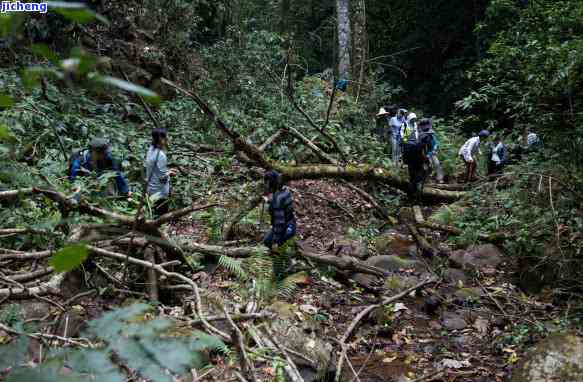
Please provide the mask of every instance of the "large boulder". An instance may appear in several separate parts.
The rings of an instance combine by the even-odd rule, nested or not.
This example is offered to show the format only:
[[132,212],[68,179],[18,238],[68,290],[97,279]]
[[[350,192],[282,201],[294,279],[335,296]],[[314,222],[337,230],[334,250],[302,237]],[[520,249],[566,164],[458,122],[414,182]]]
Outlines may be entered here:
[[449,260],[452,266],[466,270],[479,270],[483,272],[498,267],[503,261],[503,255],[497,247],[491,244],[484,244],[486,245],[473,246],[465,250],[459,250],[454,252],[450,255]]
[[[383,255],[381,256],[374,256],[366,260],[365,264],[384,270],[391,273],[414,270],[419,272],[423,272],[424,266],[422,263],[416,260],[407,259],[397,256],[391,256]],[[370,288],[371,289],[379,284],[379,278],[368,274],[357,273],[352,275],[352,279],[358,284],[366,288]]]
[[572,334],[553,334],[544,340],[527,353],[523,359],[516,368],[513,374],[511,382],[583,382],[583,339]]
[[360,241],[350,239],[343,237],[337,237],[328,245],[328,250],[342,257],[342,255],[355,257],[364,261],[369,255],[367,244]]
[[375,243],[375,247],[379,255],[393,255],[405,257],[410,255],[411,252],[414,252],[415,246],[415,242],[409,237],[395,231],[389,231],[376,238]]

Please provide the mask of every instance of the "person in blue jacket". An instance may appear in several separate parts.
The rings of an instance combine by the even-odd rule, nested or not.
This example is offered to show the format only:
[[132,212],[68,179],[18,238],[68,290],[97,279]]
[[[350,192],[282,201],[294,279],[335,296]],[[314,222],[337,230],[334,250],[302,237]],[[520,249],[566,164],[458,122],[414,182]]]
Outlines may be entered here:
[[115,182],[118,195],[130,196],[128,182],[122,173],[118,162],[113,157],[106,139],[96,138],[90,142],[90,148],[78,152],[74,154],[71,160],[69,171],[69,180],[73,183],[78,176],[86,176],[94,172],[99,177],[104,171],[112,171],[116,172]]
[[269,201],[269,213],[271,217],[272,230],[265,236],[263,243],[269,248],[274,251],[288,240],[295,236],[296,232],[296,221],[294,212],[292,195],[290,190],[283,185],[282,175],[276,171],[270,170],[264,176],[266,194],[271,194],[271,198]]

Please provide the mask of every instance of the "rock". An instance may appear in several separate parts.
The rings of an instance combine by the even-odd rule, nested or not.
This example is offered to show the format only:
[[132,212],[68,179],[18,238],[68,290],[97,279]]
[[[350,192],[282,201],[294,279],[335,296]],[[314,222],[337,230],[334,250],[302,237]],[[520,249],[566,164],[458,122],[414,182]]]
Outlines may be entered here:
[[366,264],[372,266],[382,269],[389,272],[395,272],[403,270],[423,270],[423,264],[416,260],[411,260],[407,259],[397,256],[388,256],[374,256],[365,261]]
[[449,312],[445,312],[442,317],[441,323],[446,329],[453,330],[461,330],[466,328],[467,324],[464,318],[460,315],[456,313]]
[[410,256],[412,246],[415,247],[415,242],[407,236],[399,233],[395,231],[390,231],[376,238],[375,243],[375,247],[379,255],[395,255],[399,256],[404,257]]
[[[397,272],[401,270],[411,270],[415,269],[418,270],[423,268],[423,264],[418,261],[405,259],[397,256],[388,256],[384,255],[382,256],[374,256],[366,260],[365,264],[379,268],[389,272]],[[365,288],[372,289],[379,283],[379,278],[369,274],[355,273],[351,278],[358,284]],[[395,286],[400,287],[405,283],[401,277],[401,281],[397,280],[394,284]]]
[[457,218],[463,215],[466,207],[462,205],[458,202],[452,204],[443,206],[434,212],[428,219],[433,222],[441,224],[450,225],[457,220]]
[[441,305],[441,300],[433,296],[429,296],[424,299],[423,307],[423,311],[427,314],[432,315],[436,314]]
[[272,328],[274,336],[283,347],[288,348],[304,355],[309,359],[313,360],[321,370],[316,370],[302,359],[297,357],[292,356],[300,372],[304,378],[305,382],[315,382],[321,380],[317,377],[323,374],[327,374],[331,371],[330,368],[335,366],[332,357],[333,348],[331,344],[323,340],[321,335],[314,331],[308,334],[306,331],[299,327],[291,320],[277,320],[272,323]]
[[484,244],[486,245],[473,246],[466,250],[459,250],[452,253],[449,258],[450,263],[454,266],[466,270],[478,270],[483,271],[489,268],[495,268],[503,262],[502,253],[497,247],[491,244]]
[[330,251],[338,255],[342,255],[355,257],[359,259],[364,260],[369,257],[369,253],[367,245],[361,241],[353,240],[343,237],[338,237],[333,240],[328,247],[328,251]]
[[444,273],[443,276],[446,281],[452,284],[457,285],[461,282],[463,285],[467,285],[468,281],[468,277],[466,276],[465,272],[459,269],[452,268],[448,268]]
[[385,282],[385,287],[389,290],[396,293],[400,292],[414,286],[419,283],[419,278],[415,276],[404,276],[392,275],[387,278]]
[[53,306],[50,304],[45,302],[29,301],[23,301],[18,304],[22,310],[23,314],[25,320],[35,319],[39,319],[44,317],[48,315],[51,310]]
[[551,334],[548,338],[542,341],[526,354],[516,368],[511,379],[512,382],[548,382],[552,381],[571,382],[583,382],[583,339],[572,334]]
[[467,302],[474,300],[474,301],[479,300],[482,294],[480,289],[478,288],[461,288],[454,293],[454,301],[458,303],[462,303]]

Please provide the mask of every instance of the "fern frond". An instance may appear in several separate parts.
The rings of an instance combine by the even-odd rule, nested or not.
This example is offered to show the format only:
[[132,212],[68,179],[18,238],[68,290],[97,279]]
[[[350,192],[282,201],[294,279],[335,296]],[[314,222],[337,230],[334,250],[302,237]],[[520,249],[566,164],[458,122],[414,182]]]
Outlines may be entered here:
[[236,259],[226,256],[221,256],[218,262],[219,266],[223,268],[236,277],[242,281],[248,280],[248,274],[244,268],[241,260]]

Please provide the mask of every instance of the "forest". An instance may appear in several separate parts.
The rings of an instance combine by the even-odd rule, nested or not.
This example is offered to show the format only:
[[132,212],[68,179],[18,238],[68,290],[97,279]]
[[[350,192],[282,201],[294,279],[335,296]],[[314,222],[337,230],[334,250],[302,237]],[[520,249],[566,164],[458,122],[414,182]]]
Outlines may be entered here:
[[27,382],[85,381],[222,382],[583,382],[583,258],[583,3],[579,0],[98,0],[30,2],[0,1],[0,381]]

